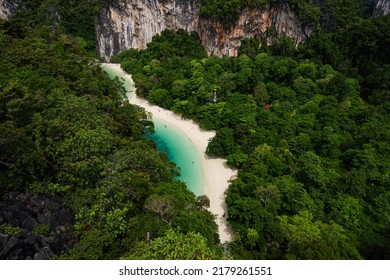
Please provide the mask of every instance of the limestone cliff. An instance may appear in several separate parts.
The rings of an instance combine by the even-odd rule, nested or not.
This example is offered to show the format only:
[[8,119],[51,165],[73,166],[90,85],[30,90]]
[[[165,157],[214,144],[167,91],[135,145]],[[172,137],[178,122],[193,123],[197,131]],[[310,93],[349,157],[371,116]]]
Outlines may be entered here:
[[176,30],[181,28],[189,31],[193,31],[197,29],[199,9],[199,0],[188,1],[184,0],[117,0],[111,2],[110,6],[102,10],[98,18],[98,22],[96,26],[96,31],[98,51],[99,55],[107,60],[113,55],[130,48],[136,48],[140,49],[145,48],[147,43],[151,41],[153,36],[166,29]]
[[176,30],[181,28],[190,32],[195,31],[199,33],[203,44],[209,54],[236,56],[242,39],[251,37],[266,38],[270,43],[282,35],[286,35],[292,38],[296,44],[306,40],[314,28],[307,26],[302,26],[297,16],[290,8],[288,4],[273,5],[261,10],[255,9],[244,9],[236,22],[227,27],[216,21],[199,17],[200,0],[115,0],[109,6],[101,11],[97,22],[96,29],[98,52],[100,56],[107,60],[113,55],[130,48],[144,49],[153,36],[159,33],[166,28]]
[[0,19],[4,19],[7,20],[11,18],[16,12],[18,6],[21,0],[0,0]]
[[313,30],[313,26],[302,26],[296,14],[290,8],[289,4],[280,4],[271,6],[261,10],[247,8],[242,11],[237,21],[229,27],[224,27],[220,22],[202,19],[199,22],[198,31],[201,37],[202,42],[209,54],[214,54],[220,56],[224,55],[237,56],[242,39],[254,37],[260,39],[267,38],[267,43],[271,43],[282,35],[285,35],[292,38],[296,45],[304,41],[309,37]]
[[374,7],[373,14],[374,17],[383,16],[385,16],[389,14],[390,10],[390,0],[376,0],[376,3],[374,3]]

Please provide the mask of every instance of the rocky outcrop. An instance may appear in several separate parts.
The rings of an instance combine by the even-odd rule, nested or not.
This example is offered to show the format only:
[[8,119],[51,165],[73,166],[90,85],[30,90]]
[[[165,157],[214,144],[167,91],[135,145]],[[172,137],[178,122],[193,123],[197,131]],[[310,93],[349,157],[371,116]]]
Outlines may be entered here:
[[203,19],[199,21],[199,26],[198,31],[201,37],[202,42],[208,53],[220,56],[224,55],[233,56],[237,56],[241,41],[246,38],[251,38],[266,39],[269,45],[282,35],[292,38],[296,45],[304,41],[309,37],[313,30],[313,26],[302,26],[296,14],[290,8],[289,4],[280,4],[271,6],[261,10],[247,8],[242,11],[238,20],[235,24],[229,27],[224,27],[220,22]]
[[19,3],[20,5],[21,0],[0,0],[0,19],[8,20],[9,19],[16,13]]
[[199,9],[199,0],[188,1],[184,0],[117,0],[110,3],[109,7],[102,9],[98,19],[98,23],[96,26],[96,31],[98,51],[99,55],[107,60],[113,55],[130,48],[142,49],[146,47],[147,43],[151,42],[153,36],[166,29],[176,30],[181,28],[189,31],[193,31],[197,29]]
[[266,38],[269,44],[282,35],[290,36],[297,44],[307,39],[313,30],[313,26],[302,26],[297,16],[287,3],[276,4],[263,9],[244,9],[241,13],[238,20],[228,27],[217,21],[199,17],[200,0],[116,0],[100,12],[96,27],[98,54],[107,61],[113,55],[130,48],[143,49],[151,41],[152,37],[165,29],[195,31],[199,34],[208,54],[236,56],[242,39],[254,37],[261,39]]
[[[74,238],[72,230],[73,219],[73,215],[70,211],[63,207],[60,199],[55,197],[35,196],[31,196],[27,194],[15,194],[9,200],[0,202],[0,259],[49,259],[62,251],[66,251],[71,247]],[[10,232],[6,228],[14,230]]]
[[374,4],[373,16],[376,17],[381,16],[385,16],[389,14],[390,10],[390,0],[376,0]]

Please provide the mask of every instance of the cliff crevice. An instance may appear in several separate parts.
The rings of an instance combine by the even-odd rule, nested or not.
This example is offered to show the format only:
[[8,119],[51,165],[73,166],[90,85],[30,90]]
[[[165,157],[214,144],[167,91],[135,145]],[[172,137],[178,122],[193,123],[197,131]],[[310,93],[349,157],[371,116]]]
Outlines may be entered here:
[[296,44],[305,41],[315,28],[309,25],[303,26],[300,22],[295,12],[286,3],[269,6],[263,9],[244,9],[240,14],[238,20],[227,27],[218,21],[199,17],[200,0],[185,1],[181,0],[117,0],[101,11],[96,27],[98,54],[107,61],[113,55],[130,48],[144,49],[151,40],[153,36],[166,29],[176,30],[183,29],[189,32],[196,31],[200,36],[203,44],[208,54],[221,56],[223,55],[236,56],[243,39],[255,37],[259,39],[267,39],[267,43],[271,43],[283,35],[291,37]]
[[190,31],[195,31],[198,23],[199,5],[199,1],[147,0],[118,0],[112,2],[109,7],[102,9],[98,18],[98,22],[96,26],[97,46],[99,55],[107,60],[113,55],[130,48],[142,49],[146,47],[147,43],[151,42],[153,36],[160,33],[165,29],[177,30],[181,28]]
[[203,19],[199,21],[198,33],[200,34],[202,42],[208,53],[220,56],[224,55],[233,56],[237,56],[239,48],[243,39],[248,38],[266,39],[269,45],[283,35],[292,38],[296,45],[304,41],[310,36],[314,29],[312,25],[303,26],[300,22],[295,12],[293,12],[288,4],[281,4],[279,5],[269,6],[263,10],[246,8],[241,13],[238,20],[230,28],[225,28],[220,22]]
[[17,9],[21,1],[22,0],[0,0],[0,19],[7,20],[8,20],[15,14],[16,14]]
[[390,10],[390,0],[376,0],[374,3],[373,15],[374,17],[385,16],[389,14]]

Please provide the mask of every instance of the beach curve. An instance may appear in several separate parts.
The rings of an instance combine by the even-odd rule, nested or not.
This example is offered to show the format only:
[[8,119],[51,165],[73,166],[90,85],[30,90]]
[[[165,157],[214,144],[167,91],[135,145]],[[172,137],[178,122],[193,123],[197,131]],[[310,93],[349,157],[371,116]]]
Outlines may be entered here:
[[205,153],[209,140],[215,135],[215,131],[206,131],[201,129],[198,124],[191,120],[184,119],[170,111],[155,105],[140,97],[136,96],[134,82],[130,74],[126,73],[120,66],[120,64],[102,63],[102,66],[109,68],[120,76],[130,84],[130,91],[127,95],[130,103],[143,107],[147,111],[152,113],[153,119],[158,119],[165,122],[179,130],[187,136],[197,149],[201,159],[202,168],[204,172],[204,194],[210,199],[210,206],[209,210],[216,216],[216,221],[219,228],[219,234],[221,243],[232,241],[232,234],[229,228],[226,220],[227,216],[227,207],[225,201],[225,192],[228,187],[228,181],[232,176],[237,175],[237,171],[228,167],[226,163],[226,159],[218,158],[210,158]]

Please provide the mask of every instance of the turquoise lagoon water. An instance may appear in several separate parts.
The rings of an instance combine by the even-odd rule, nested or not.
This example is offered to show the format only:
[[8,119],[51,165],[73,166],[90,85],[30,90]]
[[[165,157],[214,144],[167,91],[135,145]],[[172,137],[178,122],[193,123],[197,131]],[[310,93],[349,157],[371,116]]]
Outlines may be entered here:
[[203,183],[204,177],[200,157],[195,147],[188,137],[175,127],[167,123],[160,119],[154,119],[155,133],[151,135],[147,135],[147,138],[152,140],[156,143],[158,151],[164,151],[170,160],[174,162],[180,169],[180,175],[176,178],[185,182],[187,186],[194,194],[198,196],[203,194]]
[[[173,161],[180,170],[180,175],[177,179],[185,182],[188,188],[197,196],[204,194],[203,184],[204,180],[204,176],[200,156],[192,142],[191,142],[187,136],[174,126],[161,120],[154,114],[155,119],[153,120],[155,127],[155,133],[150,135],[144,135],[149,139],[155,142],[158,150],[165,152],[170,160]],[[120,75],[106,66],[102,66],[102,69],[107,72],[111,79],[113,79]],[[124,86],[128,93],[131,87],[129,83],[125,81]]]

